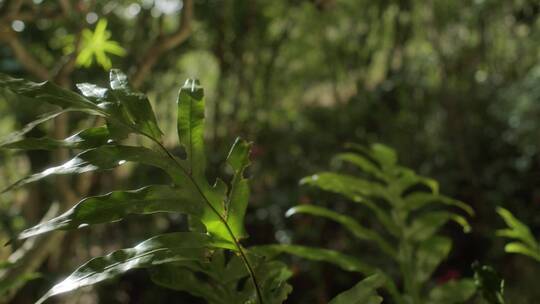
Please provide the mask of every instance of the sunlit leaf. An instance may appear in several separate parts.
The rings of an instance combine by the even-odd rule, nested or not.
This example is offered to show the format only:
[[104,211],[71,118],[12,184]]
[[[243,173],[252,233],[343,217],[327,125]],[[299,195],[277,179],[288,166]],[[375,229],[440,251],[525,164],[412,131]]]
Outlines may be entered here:
[[498,230],[496,235],[520,241],[524,244],[520,245],[515,242],[506,246],[505,250],[508,252],[525,254],[540,261],[540,244],[536,240],[527,226],[516,218],[506,209],[500,207],[497,208],[497,212],[505,222],[508,227],[507,229]]
[[0,147],[12,149],[33,150],[52,150],[60,148],[81,149],[86,149],[98,147],[107,144],[110,140],[110,136],[107,127],[96,127],[94,128],[90,128],[79,132],[63,140],[54,139],[46,137],[38,138],[26,138],[17,140],[13,140],[9,143],[0,146]]
[[[126,74],[113,69],[110,74],[110,89],[86,83],[77,85],[82,95],[65,90],[47,82],[41,84],[0,76],[0,88],[7,88],[15,94],[35,102],[45,102],[62,107],[63,111],[53,113],[28,125],[1,142],[2,147],[26,150],[67,148],[84,150],[68,161],[23,178],[7,188],[3,192],[53,176],[113,169],[127,162],[157,167],[170,177],[171,185],[154,185],[131,191],[116,191],[103,195],[84,198],[75,206],[61,215],[22,232],[18,237],[22,239],[57,230],[71,230],[90,225],[115,222],[130,214],[147,214],[159,212],[185,213],[189,216],[189,228],[197,232],[162,235],[144,242],[134,248],[116,251],[105,257],[97,258],[82,266],[43,297],[42,301],[54,295],[97,283],[133,268],[144,268],[166,263],[180,264],[191,272],[180,271],[188,285],[190,278],[197,279],[193,272],[201,271],[200,267],[209,271],[207,275],[216,276],[224,270],[207,259],[219,249],[234,251],[235,256],[230,260],[235,268],[226,270],[227,278],[236,278],[230,293],[240,296],[243,302],[277,304],[285,300],[292,288],[285,282],[291,275],[284,264],[253,255],[240,244],[240,239],[248,237],[243,224],[249,198],[249,184],[244,172],[249,165],[250,144],[240,139],[235,140],[226,162],[234,172],[230,185],[218,178],[211,186],[206,177],[206,158],[204,146],[204,93],[196,80],[188,80],[179,92],[178,103],[178,132],[180,144],[184,149],[187,159],[181,159],[164,147],[161,141],[162,134],[149,101],[144,95],[131,91]],[[83,130],[65,139],[37,138],[25,138],[24,135],[37,125],[68,111],[78,111],[104,117],[105,125]],[[130,134],[142,135],[149,146],[129,146],[120,144]],[[99,23],[94,33],[101,39],[109,39],[105,23]],[[105,60],[104,55],[83,50],[80,55]],[[93,38],[86,31],[82,37]],[[115,47],[108,47],[109,51],[116,52]],[[208,270],[203,265],[207,263],[212,266]],[[203,298],[213,298],[207,294]]]
[[215,247],[221,247],[221,243],[213,241],[208,235],[189,232],[178,232],[156,236],[141,243],[134,248],[118,250],[106,256],[95,258],[86,263],[73,272],[69,277],[57,284],[36,303],[41,303],[50,297],[86,286],[95,284],[102,281],[113,278],[132,269],[148,267],[166,263],[185,261],[199,261],[203,262],[207,259],[208,253],[208,248]]
[[238,138],[233,145],[227,158],[227,163],[230,165],[234,172],[233,178],[231,182],[231,187],[225,207],[227,211],[226,220],[232,231],[238,237],[247,237],[244,226],[244,219],[249,197],[249,185],[248,181],[244,176],[244,171],[250,163],[249,156],[251,144]]
[[129,87],[126,75],[118,70],[114,69],[110,71],[110,83],[111,89],[104,100],[111,101],[120,106],[120,110],[122,113],[123,122],[129,125],[133,125],[137,129],[143,133],[150,135],[155,139],[159,139],[161,137],[162,133],[158,126],[157,121],[149,101],[147,97],[140,93],[133,92]]
[[[187,159],[182,162],[182,172],[188,176],[190,182],[201,193],[201,199],[205,205],[201,221],[205,226],[207,231],[217,237],[236,243],[244,232],[240,224],[244,222],[239,220],[238,215],[246,213],[243,205],[247,203],[247,184],[243,185],[240,177],[232,181],[242,183],[236,185],[237,189],[229,194],[235,195],[234,202],[228,200],[233,198],[227,196],[227,187],[223,181],[218,178],[212,187],[208,182],[205,174],[206,166],[206,158],[204,144],[204,112],[205,106],[204,93],[197,80],[189,79],[180,90],[177,105],[177,130],[180,145],[185,149]],[[234,226],[234,230],[229,224],[229,213],[231,211],[238,213],[230,219]],[[241,141],[237,142],[238,148],[246,144]],[[235,174],[242,174],[243,169]],[[244,153],[248,153],[248,150],[244,149]],[[234,146],[232,151],[236,150]],[[247,166],[246,162],[243,166]]]
[[117,191],[102,196],[88,197],[63,214],[55,218],[28,229],[19,234],[19,238],[22,239],[49,232],[55,230],[68,230],[75,229],[89,225],[112,222],[120,220],[129,214],[149,214],[159,212],[175,212],[188,214],[199,216],[202,212],[202,206],[198,201],[198,196],[189,189],[175,188],[164,185],[154,185],[131,191]]
[[184,181],[184,177],[174,170],[174,166],[169,159],[149,149],[142,147],[111,145],[107,145],[101,147],[84,151],[65,163],[58,166],[49,168],[41,172],[33,174],[18,181],[2,191],[5,192],[22,186],[29,183],[35,182],[50,176],[58,175],[77,174],[99,170],[105,170],[112,169],[129,161],[137,162],[157,167],[162,169],[168,173],[175,181],[180,182]]
[[204,138],[205,108],[204,93],[198,81],[199,80],[190,79],[185,82],[179,93],[177,105],[178,109],[177,128],[180,145],[185,148],[188,162],[188,172],[194,176],[197,180],[205,181],[206,157],[204,146]]
[[89,67],[93,64],[94,60],[102,67],[106,70],[110,69],[112,65],[108,54],[119,56],[125,56],[126,52],[116,41],[111,40],[111,33],[107,29],[107,21],[104,19],[100,19],[97,23],[94,31],[88,29],[84,29],[81,36],[82,38],[80,44],[81,49],[76,59],[76,63],[80,66]]
[[[0,73],[0,88],[5,88],[15,93],[15,96],[21,96],[33,99],[40,102],[47,103],[58,106],[65,109],[77,110],[96,115],[103,115],[102,110],[95,104],[89,100],[78,94],[69,90],[64,89],[49,81],[37,83],[21,79],[12,78],[6,75]],[[12,102],[16,102],[17,98],[14,99],[16,100],[10,99]]]
[[537,249],[531,248],[524,244],[522,243],[512,242],[507,244],[506,244],[504,248],[506,252],[511,253],[516,253],[528,256],[537,260],[538,261],[540,261],[540,253]]

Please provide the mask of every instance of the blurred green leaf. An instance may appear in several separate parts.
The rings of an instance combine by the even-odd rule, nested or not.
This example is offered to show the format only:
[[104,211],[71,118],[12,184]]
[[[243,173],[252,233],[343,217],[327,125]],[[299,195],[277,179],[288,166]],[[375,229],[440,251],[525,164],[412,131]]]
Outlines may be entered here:
[[82,33],[82,38],[80,44],[80,51],[76,59],[77,66],[89,67],[93,64],[94,60],[105,70],[111,69],[112,64],[108,54],[119,56],[126,56],[126,51],[115,41],[111,40],[111,33],[107,29],[107,20],[101,18],[97,23],[94,31],[85,28]]
[[231,149],[227,158],[227,163],[230,165],[234,172],[233,178],[231,182],[231,188],[225,204],[225,210],[227,210],[226,220],[232,231],[236,235],[240,238],[246,238],[247,234],[244,227],[244,219],[248,203],[249,195],[250,193],[248,181],[243,175],[245,170],[250,165],[249,155],[251,148],[251,144],[238,138],[237,138]]
[[414,271],[413,275],[418,283],[422,284],[431,277],[436,268],[448,255],[452,246],[451,240],[447,238],[438,236],[434,236],[421,242],[418,247],[415,257],[414,266],[411,271]]
[[379,165],[363,155],[354,153],[347,152],[349,153],[341,153],[336,155],[334,159],[337,161],[345,161],[353,164],[357,167],[362,171],[375,177],[383,181],[386,181],[386,175],[380,170]]
[[[364,206],[375,215],[374,219],[382,224],[382,233],[374,229],[375,225],[365,227],[352,217],[326,208],[310,205],[299,205],[288,210],[287,215],[302,213],[328,218],[340,224],[360,239],[375,241],[379,246],[380,252],[391,258],[400,271],[398,280],[402,280],[403,290],[398,290],[395,283],[390,280],[384,286],[396,303],[422,303],[430,297],[425,292],[429,280],[436,269],[448,255],[452,247],[452,240],[438,235],[440,228],[450,221],[454,221],[462,227],[465,232],[470,232],[470,227],[466,218],[456,212],[441,208],[448,207],[457,207],[470,215],[474,214],[472,208],[463,203],[439,194],[439,186],[436,180],[416,174],[412,169],[399,166],[396,152],[389,147],[381,144],[373,144],[368,147],[349,143],[348,147],[356,151],[339,154],[334,160],[346,161],[355,165],[363,173],[355,176],[346,173],[322,172],[303,178],[300,182],[342,195]],[[292,245],[281,245],[272,249],[311,259],[329,261],[346,269],[351,265],[342,265],[334,258],[347,259],[358,263],[360,258],[342,257],[336,252],[300,247]],[[361,272],[372,273],[371,265],[365,265]],[[461,295],[468,298],[473,295],[468,292]]]
[[409,227],[404,230],[405,237],[418,241],[422,241],[427,239],[434,235],[441,227],[451,220],[455,222],[460,225],[465,233],[470,232],[470,227],[468,223],[465,218],[454,213],[443,211],[433,211],[415,217]]
[[536,240],[527,226],[516,218],[506,209],[498,207],[497,212],[505,222],[508,227],[507,229],[498,230],[497,235],[515,240],[515,242],[508,243],[505,247],[505,251],[509,253],[519,253],[530,257],[540,262],[540,244]]
[[15,144],[19,142],[24,141],[24,135],[31,131],[37,126],[48,121],[52,120],[58,116],[70,111],[71,110],[61,110],[63,111],[58,111],[48,114],[43,115],[41,118],[31,122],[27,124],[19,130],[11,133],[3,137],[0,141],[0,148],[9,148],[13,144]]
[[21,286],[25,284],[29,281],[37,279],[42,277],[43,276],[39,273],[24,273],[12,280],[4,280],[0,281],[0,296],[1,296],[8,292],[13,288],[17,286]]
[[414,192],[404,197],[407,211],[413,211],[421,208],[427,206],[434,204],[440,204],[457,207],[461,209],[471,216],[474,215],[474,210],[468,205],[460,201],[441,195],[425,192]]
[[324,217],[330,219],[339,223],[349,230],[356,237],[363,240],[370,240],[376,242],[383,251],[395,259],[397,256],[396,250],[377,233],[370,229],[362,227],[358,222],[351,217],[330,210],[322,207],[310,205],[300,205],[292,208],[287,211],[286,216],[290,216],[301,213],[309,214]]
[[4,144],[0,144],[0,148],[31,150],[52,150],[60,148],[79,149],[88,149],[101,146],[107,144],[110,140],[109,130],[105,127],[96,127],[94,128],[89,128],[79,132],[63,140],[53,139],[47,137],[37,138],[27,138],[16,140],[12,140],[8,143]]
[[473,296],[476,291],[476,286],[473,279],[463,279],[458,281],[452,280],[447,282],[441,285],[436,286],[430,291],[429,296],[429,303],[438,304],[460,304],[465,302]]
[[379,304],[383,301],[382,297],[378,296],[376,292],[376,289],[384,285],[385,281],[385,277],[379,274],[375,274],[366,278],[357,284],[352,288],[346,291],[341,293],[330,301],[329,304]]
[[157,236],[149,239],[139,244],[134,248],[118,250],[113,252],[107,256],[95,258],[86,263],[73,272],[69,277],[57,284],[36,303],[42,303],[52,296],[71,291],[85,286],[92,285],[105,280],[113,278],[123,273],[133,269],[152,266],[167,263],[185,261],[196,261],[205,262],[208,255],[208,247],[219,247],[224,246],[224,244],[213,240],[209,235],[190,232],[177,232]]

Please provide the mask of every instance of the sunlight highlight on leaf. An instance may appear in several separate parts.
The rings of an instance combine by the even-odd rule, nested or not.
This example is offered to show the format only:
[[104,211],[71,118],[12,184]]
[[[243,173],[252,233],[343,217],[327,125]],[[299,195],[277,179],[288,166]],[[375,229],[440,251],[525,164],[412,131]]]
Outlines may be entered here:
[[104,19],[100,19],[97,24],[94,30],[84,29],[82,33],[81,50],[77,57],[76,62],[78,66],[89,67],[96,61],[103,69],[108,70],[113,66],[108,54],[119,56],[126,56],[126,51],[117,42],[110,39],[112,35],[107,29],[107,21]]

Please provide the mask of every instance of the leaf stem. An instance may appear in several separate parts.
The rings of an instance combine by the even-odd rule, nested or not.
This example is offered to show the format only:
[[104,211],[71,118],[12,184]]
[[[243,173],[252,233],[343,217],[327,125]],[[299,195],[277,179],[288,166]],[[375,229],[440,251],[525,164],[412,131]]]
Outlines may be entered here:
[[225,219],[223,217],[215,208],[210,202],[201,189],[190,173],[189,174],[182,165],[169,151],[162,143],[155,139],[153,137],[143,133],[147,137],[159,146],[167,155],[170,158],[180,167],[184,174],[188,177],[211,210],[217,215],[219,219],[225,227],[228,233],[231,237],[241,257],[243,262],[249,273],[251,279],[254,285],[257,295],[258,300],[260,304],[264,304],[261,290],[253,268],[250,263],[246,255],[242,246]]

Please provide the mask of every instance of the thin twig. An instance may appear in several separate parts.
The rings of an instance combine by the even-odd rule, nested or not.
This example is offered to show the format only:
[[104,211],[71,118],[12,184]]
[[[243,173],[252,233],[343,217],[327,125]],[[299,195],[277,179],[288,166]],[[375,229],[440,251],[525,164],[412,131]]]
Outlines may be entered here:
[[4,4],[1,9],[1,13],[2,17],[8,16],[10,15],[17,14],[20,10],[22,6],[23,2],[23,0],[9,0],[4,3]]
[[158,35],[158,36],[152,45],[143,56],[131,78],[132,79],[131,84],[136,89],[140,88],[144,80],[150,73],[152,69],[163,54],[173,49],[183,43],[190,35],[192,30],[193,8],[193,0],[183,0],[184,6],[182,9],[180,24],[176,32],[170,35]]
[[74,51],[62,59],[62,63],[56,70],[54,80],[64,87],[71,87],[70,78],[71,74],[73,73],[76,67],[76,61],[77,57],[81,50],[82,33],[85,27],[83,25],[78,31],[75,37],[74,46]]
[[17,59],[20,64],[31,74],[40,80],[47,80],[50,76],[47,68],[38,61],[34,57],[22,43],[17,36],[15,32],[7,25],[3,24],[4,25],[0,25],[0,41],[4,41],[11,49],[14,55]]
[[11,22],[15,20],[19,20],[25,22],[33,22],[37,20],[47,19],[48,20],[54,20],[62,18],[63,16],[60,11],[50,10],[41,10],[37,13],[33,12],[21,12],[16,14],[12,14],[2,19],[6,22]]
[[0,41],[6,42],[12,50],[15,56],[27,71],[41,80],[47,80],[50,76],[47,68],[38,61],[34,57],[22,43],[19,39],[16,33],[12,30],[7,17],[16,15],[20,12],[23,2],[22,0],[7,1],[2,8],[2,18],[0,21]]

